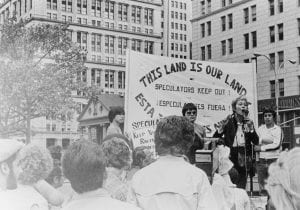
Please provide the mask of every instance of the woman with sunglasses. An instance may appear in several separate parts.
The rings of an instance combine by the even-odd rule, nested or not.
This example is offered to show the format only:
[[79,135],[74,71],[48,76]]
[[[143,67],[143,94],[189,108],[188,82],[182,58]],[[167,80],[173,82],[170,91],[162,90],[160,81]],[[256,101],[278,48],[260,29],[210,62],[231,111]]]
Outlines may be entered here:
[[202,138],[206,137],[206,135],[205,128],[195,122],[197,118],[197,108],[195,104],[191,103],[188,103],[184,105],[182,109],[182,115],[189,119],[189,121],[193,123],[194,124],[194,128],[195,134],[194,142],[187,154],[189,160],[191,164],[194,164],[195,162],[195,154],[196,150],[201,149],[203,149],[204,145],[204,139]]

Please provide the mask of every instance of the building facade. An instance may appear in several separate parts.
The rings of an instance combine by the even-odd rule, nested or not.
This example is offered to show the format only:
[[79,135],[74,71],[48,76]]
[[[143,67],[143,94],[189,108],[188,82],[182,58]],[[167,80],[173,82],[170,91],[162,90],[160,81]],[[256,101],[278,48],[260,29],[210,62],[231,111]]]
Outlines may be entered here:
[[[249,62],[253,59],[257,61],[257,81],[258,109],[260,113],[265,105],[275,105],[275,79],[277,79],[279,98],[279,106],[280,122],[283,123],[290,120],[289,124],[296,125],[300,125],[300,119],[293,119],[300,116],[300,79],[300,0],[222,0],[216,1],[208,0],[192,1],[193,15],[192,21],[193,35],[193,47],[192,49],[193,59],[218,61],[227,62]],[[260,115],[260,122],[262,118]]]
[[[24,19],[29,19],[29,24],[46,23],[64,23],[68,24],[69,34],[73,41],[88,52],[86,61],[87,71],[77,76],[84,82],[91,86],[93,85],[101,88],[103,93],[108,94],[115,94],[124,96],[125,92],[125,73],[126,49],[130,49],[144,53],[162,55],[161,45],[162,41],[161,15],[163,9],[161,0],[52,0],[8,0],[1,3],[0,8],[0,24],[2,24],[6,19],[15,15],[17,20]],[[66,121],[59,121],[58,120],[46,118],[33,120],[33,141],[40,140],[48,146],[55,144],[64,145],[67,139],[71,140],[79,137],[78,126],[76,119],[70,119]],[[74,98],[79,103],[82,111],[88,100],[79,90]]]
[[162,0],[163,6],[163,10],[161,14],[162,20],[161,26],[163,29],[163,41],[161,44],[162,55],[170,57],[187,59],[191,58],[190,48],[191,38],[192,33],[191,32],[191,23],[190,21],[192,17],[191,10],[191,0]]

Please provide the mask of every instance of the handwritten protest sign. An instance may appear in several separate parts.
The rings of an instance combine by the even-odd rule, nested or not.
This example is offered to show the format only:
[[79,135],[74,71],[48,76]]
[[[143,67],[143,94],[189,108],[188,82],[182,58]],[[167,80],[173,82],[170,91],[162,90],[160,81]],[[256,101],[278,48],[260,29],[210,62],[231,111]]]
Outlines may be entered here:
[[177,115],[182,116],[182,108],[185,103],[193,103],[197,106],[198,112],[198,116],[196,122],[207,127],[208,136],[213,134],[214,130],[213,124],[223,119],[232,112],[231,104],[232,100],[240,95],[246,95],[251,104],[249,108],[251,118],[257,123],[256,77],[256,73],[252,63],[227,63],[192,60],[176,59],[139,53],[132,51],[128,51],[127,56],[125,110],[126,114],[125,131],[131,136],[135,147],[144,145],[154,148],[154,135],[155,127],[161,117],[172,115]]

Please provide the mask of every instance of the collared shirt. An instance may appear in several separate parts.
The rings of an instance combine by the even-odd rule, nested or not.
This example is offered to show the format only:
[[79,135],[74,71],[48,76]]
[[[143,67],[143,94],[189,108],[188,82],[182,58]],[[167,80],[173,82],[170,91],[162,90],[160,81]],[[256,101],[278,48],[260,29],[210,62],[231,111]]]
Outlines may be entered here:
[[218,209],[209,181],[204,171],[190,164],[183,159],[183,157],[177,157],[168,155],[166,156],[162,156],[155,162],[140,170],[133,176],[131,193],[129,197],[129,200],[139,205],[143,210],[214,210]]
[[243,130],[243,124],[241,123],[237,123],[237,129],[235,138],[233,143],[233,147],[241,146],[244,147],[245,145],[245,136]]
[[62,209],[65,210],[140,210],[139,208],[127,203],[111,198],[108,192],[104,189],[100,188],[100,189],[93,191],[75,195],[72,201],[71,201]]
[[[278,157],[280,152],[281,136],[281,129],[279,126],[275,125],[271,128],[267,128],[265,124],[264,124],[259,127],[257,132],[259,137],[259,143],[261,146],[260,158],[267,159],[279,158]],[[263,143],[263,140],[267,140],[271,142],[273,143],[271,143],[265,144],[267,143]]]

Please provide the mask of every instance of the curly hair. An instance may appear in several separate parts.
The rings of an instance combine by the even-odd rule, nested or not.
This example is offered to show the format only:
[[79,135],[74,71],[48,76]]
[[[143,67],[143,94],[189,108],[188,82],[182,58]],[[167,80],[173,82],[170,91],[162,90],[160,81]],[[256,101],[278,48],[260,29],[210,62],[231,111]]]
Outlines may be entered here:
[[103,142],[101,146],[103,150],[107,165],[107,166],[114,167],[120,169],[130,166],[132,161],[132,153],[129,146],[126,142],[126,141],[120,138],[116,137],[112,137],[111,139],[107,139],[107,140]]
[[103,184],[103,180],[105,176],[105,161],[103,153],[99,145],[91,141],[84,140],[80,140],[70,145],[63,156],[62,164],[63,168],[63,173],[70,182],[73,189],[78,193],[82,193],[92,191],[101,188]]
[[194,126],[186,117],[178,116],[167,116],[169,117],[162,118],[158,124],[155,133],[154,137],[155,145],[156,150],[159,155],[165,154],[178,155],[185,155],[190,147],[192,146],[194,139]]
[[29,144],[27,145],[21,149],[16,158],[15,163],[15,164],[19,170],[20,168],[20,173],[16,174],[18,182],[25,185],[32,185],[36,183],[40,180],[47,178],[47,177],[51,171],[53,166],[53,161],[50,154],[48,150],[42,148],[36,145]]
[[123,108],[118,106],[116,107],[110,107],[110,112],[109,110],[108,117],[110,122],[114,122],[113,121],[116,115],[124,115],[125,113]]
[[138,146],[140,147],[136,147],[133,152],[133,161],[132,166],[138,167],[141,168],[145,167],[145,165],[147,165],[155,161],[153,157],[151,152],[147,146]]
[[251,104],[247,99],[245,95],[240,95],[242,96],[239,96],[233,100],[231,104],[232,108],[232,109],[235,113],[236,109],[236,105],[238,101],[245,101],[247,105],[250,105]]
[[300,166],[300,148],[295,148],[288,152],[282,152],[279,157],[277,161],[271,164],[268,170],[269,176],[267,180],[266,188],[269,193],[274,204],[277,209],[286,209],[295,210],[300,208],[300,182],[299,178]]

